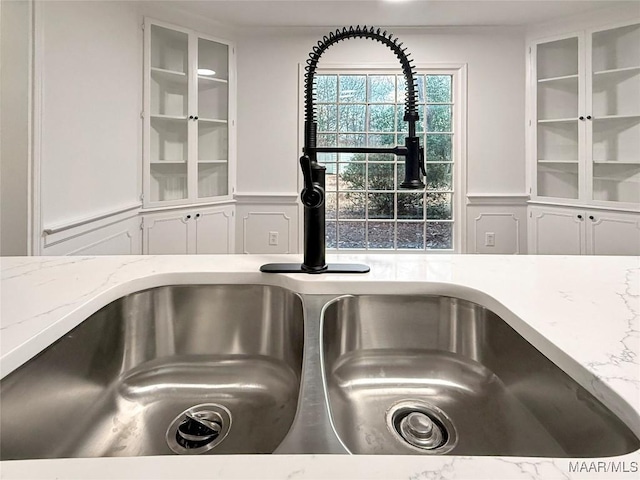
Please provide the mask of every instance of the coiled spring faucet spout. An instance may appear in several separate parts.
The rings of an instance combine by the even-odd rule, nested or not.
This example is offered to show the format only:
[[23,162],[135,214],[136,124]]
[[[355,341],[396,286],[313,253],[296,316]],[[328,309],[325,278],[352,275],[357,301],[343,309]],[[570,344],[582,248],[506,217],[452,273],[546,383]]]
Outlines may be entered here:
[[[405,156],[405,178],[399,187],[405,189],[420,189],[425,188],[420,176],[425,174],[424,161],[424,151],[416,134],[416,122],[420,119],[416,106],[417,100],[414,68],[406,50],[394,35],[373,27],[352,27],[339,29],[320,40],[309,55],[305,69],[305,115],[303,156],[299,159],[305,183],[300,197],[304,207],[304,260],[302,264],[269,264],[261,266],[261,271],[273,273],[365,273],[369,271],[369,267],[365,265],[343,264],[326,264],[325,209],[325,178],[326,168],[317,162],[317,153],[387,153]],[[329,47],[339,42],[351,38],[366,38],[380,42],[391,49],[400,61],[406,84],[404,115],[403,119],[408,123],[408,135],[405,139],[405,145],[385,148],[365,147],[318,147],[315,99],[315,74],[320,57]]]

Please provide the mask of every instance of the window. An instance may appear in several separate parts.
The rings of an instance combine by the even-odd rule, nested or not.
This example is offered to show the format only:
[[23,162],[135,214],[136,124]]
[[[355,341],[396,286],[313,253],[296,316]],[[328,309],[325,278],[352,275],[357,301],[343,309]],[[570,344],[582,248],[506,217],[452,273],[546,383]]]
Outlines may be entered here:
[[[327,248],[339,250],[350,249],[444,250],[451,251],[455,249],[454,204],[457,200],[454,179],[456,172],[455,124],[456,106],[454,73],[419,71],[417,77],[420,121],[417,125],[417,132],[425,149],[426,165],[426,189],[421,191],[402,190],[398,187],[404,178],[404,158],[389,154],[318,154],[318,161],[326,166]],[[408,125],[403,121],[405,88],[404,76],[387,71],[368,72],[344,71],[327,73],[326,69],[316,75],[318,134],[318,146],[369,146],[373,147],[403,145]]]

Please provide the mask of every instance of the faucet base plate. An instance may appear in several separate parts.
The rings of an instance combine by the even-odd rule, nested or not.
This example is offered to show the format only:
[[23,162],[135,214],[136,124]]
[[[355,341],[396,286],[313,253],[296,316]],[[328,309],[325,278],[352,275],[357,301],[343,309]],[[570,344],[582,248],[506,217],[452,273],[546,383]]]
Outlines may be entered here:
[[266,273],[300,273],[319,274],[334,273],[341,274],[362,273],[366,273],[370,271],[370,269],[367,265],[361,264],[344,264],[334,263],[327,264],[327,268],[319,271],[310,271],[302,268],[302,264],[290,263],[272,263],[263,265],[260,267],[260,271]]

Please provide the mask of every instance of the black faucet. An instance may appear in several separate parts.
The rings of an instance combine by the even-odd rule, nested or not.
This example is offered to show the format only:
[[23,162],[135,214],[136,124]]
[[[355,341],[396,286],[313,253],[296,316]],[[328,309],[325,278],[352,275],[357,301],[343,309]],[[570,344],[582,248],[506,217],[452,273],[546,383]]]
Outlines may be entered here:
[[[304,179],[304,187],[301,194],[301,200],[304,206],[304,260],[302,264],[282,263],[265,264],[259,269],[263,272],[277,273],[365,273],[369,271],[369,266],[357,264],[327,264],[325,260],[326,243],[325,230],[325,178],[326,168],[317,162],[317,153],[388,153],[405,157],[405,178],[399,187],[405,189],[421,189],[425,187],[420,175],[426,175],[424,164],[424,151],[416,134],[416,123],[419,119],[416,103],[416,89],[414,81],[413,60],[409,60],[409,55],[396,38],[384,31],[371,27],[350,26],[331,32],[315,45],[307,60],[305,79],[305,125],[303,154],[300,163]],[[405,99],[404,121],[408,122],[408,135],[405,139],[405,145],[385,148],[363,147],[317,147],[317,127],[315,105],[315,74],[320,56],[332,45],[349,38],[366,38],[380,42],[390,48],[398,58],[401,64],[407,87]]]

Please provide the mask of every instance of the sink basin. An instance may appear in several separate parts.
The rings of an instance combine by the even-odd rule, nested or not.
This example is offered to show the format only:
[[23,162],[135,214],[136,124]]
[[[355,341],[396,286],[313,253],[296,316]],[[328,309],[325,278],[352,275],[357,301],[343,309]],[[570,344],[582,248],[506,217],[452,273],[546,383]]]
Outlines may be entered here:
[[269,453],[276,449],[289,430],[295,416],[300,388],[303,345],[303,303],[297,294],[281,288],[255,285],[161,286],[126,296],[104,307],[36,357],[3,379],[0,384],[1,428],[0,451],[2,459],[157,455],[179,453]]
[[474,303],[450,297],[426,296],[348,296],[337,299],[325,307],[322,328],[323,369],[330,417],[335,431],[345,448],[356,454],[442,454],[508,456],[601,457],[625,454],[640,448],[640,442],[631,430],[598,400],[528,342],[495,313]]

